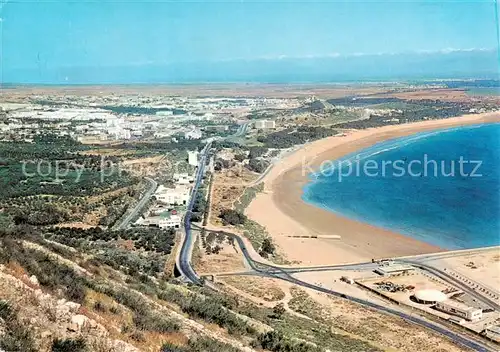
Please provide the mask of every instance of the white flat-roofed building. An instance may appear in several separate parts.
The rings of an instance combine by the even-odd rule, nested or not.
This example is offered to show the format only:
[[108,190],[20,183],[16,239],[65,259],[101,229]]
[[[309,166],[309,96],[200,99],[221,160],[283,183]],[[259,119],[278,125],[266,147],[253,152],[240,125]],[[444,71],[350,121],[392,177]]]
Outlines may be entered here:
[[494,325],[496,326],[491,326],[485,329],[484,334],[489,338],[497,342],[500,342],[500,325]]
[[131,138],[131,134],[129,130],[125,129],[122,128],[117,126],[118,127],[112,127],[108,128],[108,134],[114,138],[115,139],[129,139]]
[[159,186],[155,194],[156,199],[160,202],[164,203],[168,205],[185,205],[188,203],[190,192],[190,188],[186,185],[178,185],[174,188],[167,188],[163,186]]
[[482,318],[482,309],[471,307],[463,303],[453,300],[448,299],[441,302],[436,302],[435,308],[439,310],[447,313],[453,315],[464,318],[470,321],[476,321]]
[[419,303],[424,304],[433,304],[447,300],[447,296],[442,292],[438,290],[432,289],[423,289],[415,292],[413,296],[415,300]]
[[145,218],[139,218],[135,223],[135,225],[142,226],[147,226],[158,227],[162,229],[169,229],[167,228],[175,229],[180,228],[181,222],[181,217],[176,214],[170,214],[166,215],[156,216],[152,216]]
[[159,220],[159,227],[163,229],[169,228],[173,229],[176,229],[180,227],[181,223],[181,217],[176,214],[172,214]]
[[380,266],[376,269],[374,270],[377,274],[385,276],[398,273],[405,272],[413,271],[415,269],[414,268],[408,265],[404,264],[396,264],[393,262],[386,263],[382,262]]
[[254,123],[256,129],[273,129],[276,127],[275,122],[276,121],[270,120],[259,120]]
[[189,165],[196,166],[198,166],[198,151],[188,151],[188,161]]

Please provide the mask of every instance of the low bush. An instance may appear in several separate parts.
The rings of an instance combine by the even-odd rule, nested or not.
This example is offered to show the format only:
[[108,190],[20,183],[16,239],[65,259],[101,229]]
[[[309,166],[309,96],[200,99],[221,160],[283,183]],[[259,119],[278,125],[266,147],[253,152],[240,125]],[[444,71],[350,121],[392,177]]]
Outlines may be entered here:
[[5,351],[34,352],[36,351],[34,337],[33,339],[32,333],[29,327],[18,319],[17,313],[8,301],[0,300],[0,317],[3,321],[5,327],[2,334],[0,334],[0,349]]
[[51,351],[54,352],[87,352],[88,350],[84,339],[80,338],[76,339],[58,339],[54,340],[52,346]]
[[243,213],[237,211],[232,209],[223,209],[220,214],[219,216],[222,220],[225,225],[229,224],[233,225],[237,225],[244,224],[247,218],[246,217]]

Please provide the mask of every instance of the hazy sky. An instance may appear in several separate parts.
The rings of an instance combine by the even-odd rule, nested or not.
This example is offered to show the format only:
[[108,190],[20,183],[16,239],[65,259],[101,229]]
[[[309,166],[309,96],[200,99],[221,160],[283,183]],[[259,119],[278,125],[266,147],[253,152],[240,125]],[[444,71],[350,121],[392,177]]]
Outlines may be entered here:
[[227,1],[223,2],[116,1],[81,1],[45,0],[31,1],[16,0],[3,5],[0,16],[2,28],[3,70],[14,67],[61,66],[129,65],[158,64],[174,62],[265,58],[334,56],[347,54],[457,49],[487,48],[492,49],[497,47],[494,1],[387,1],[341,2],[279,1],[267,2]]

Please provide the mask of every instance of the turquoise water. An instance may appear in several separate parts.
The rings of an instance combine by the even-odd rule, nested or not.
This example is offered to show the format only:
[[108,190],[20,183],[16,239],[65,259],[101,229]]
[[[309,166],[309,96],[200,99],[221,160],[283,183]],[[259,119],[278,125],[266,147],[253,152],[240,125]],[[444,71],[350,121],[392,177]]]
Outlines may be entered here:
[[303,200],[317,206],[344,216],[398,232],[446,249],[473,248],[500,244],[500,124],[485,124],[417,134],[407,137],[386,141],[323,166],[317,173],[310,175],[311,181],[304,187]]

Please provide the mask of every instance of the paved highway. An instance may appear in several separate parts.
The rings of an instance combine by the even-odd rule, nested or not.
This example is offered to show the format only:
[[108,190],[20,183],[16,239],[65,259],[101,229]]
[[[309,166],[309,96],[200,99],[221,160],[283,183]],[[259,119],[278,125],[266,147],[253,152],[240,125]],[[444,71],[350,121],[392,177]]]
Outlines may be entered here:
[[132,211],[132,212],[127,215],[118,225],[114,227],[117,230],[122,230],[126,228],[134,217],[139,214],[139,212],[143,209],[146,204],[151,198],[158,186],[157,182],[150,178],[146,177],[144,178],[150,185],[149,189],[147,190],[145,194],[142,198],[137,204]]
[[184,231],[183,238],[177,261],[177,266],[181,275],[194,284],[201,284],[202,282],[194,270],[191,265],[191,258],[194,242],[194,237],[192,233],[191,222],[192,211],[199,187],[203,178],[208,153],[210,149],[211,143],[208,142],[200,154],[200,158],[196,175],[192,192],[183,221]]

